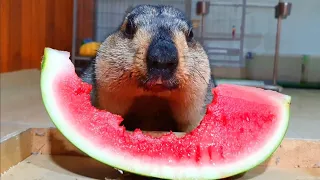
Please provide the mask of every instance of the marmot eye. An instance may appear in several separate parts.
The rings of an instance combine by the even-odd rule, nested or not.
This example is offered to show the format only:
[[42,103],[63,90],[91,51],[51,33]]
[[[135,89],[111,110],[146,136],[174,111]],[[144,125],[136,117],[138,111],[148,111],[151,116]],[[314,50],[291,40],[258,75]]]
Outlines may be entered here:
[[132,21],[130,20],[128,20],[126,26],[125,30],[125,34],[131,38],[132,38],[135,32],[135,27]]
[[190,42],[193,38],[194,37],[192,29],[190,29],[187,35],[187,41]]

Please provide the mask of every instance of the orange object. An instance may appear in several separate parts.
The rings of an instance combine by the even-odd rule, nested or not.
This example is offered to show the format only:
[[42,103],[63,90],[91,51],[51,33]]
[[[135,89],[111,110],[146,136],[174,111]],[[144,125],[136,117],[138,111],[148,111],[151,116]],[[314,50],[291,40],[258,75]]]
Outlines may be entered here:
[[101,43],[95,42],[88,42],[90,43],[86,43],[80,46],[80,50],[79,52],[80,56],[87,56],[92,57],[96,56],[97,51],[99,48]]

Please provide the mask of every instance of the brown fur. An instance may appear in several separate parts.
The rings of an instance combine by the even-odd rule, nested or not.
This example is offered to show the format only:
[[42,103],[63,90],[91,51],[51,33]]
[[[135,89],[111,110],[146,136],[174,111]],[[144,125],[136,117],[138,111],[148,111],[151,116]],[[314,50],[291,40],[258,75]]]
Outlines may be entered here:
[[[178,59],[179,63],[175,74],[175,78],[179,83],[178,89],[156,93],[139,88],[139,80],[147,78],[146,54],[149,44],[152,38],[156,33],[153,27],[152,21],[149,21],[157,10],[151,6],[142,6],[131,11],[131,14],[136,13],[135,23],[140,24],[133,38],[129,39],[123,36],[123,32],[126,26],[127,20],[125,19],[119,30],[109,36],[101,45],[96,58],[94,66],[95,82],[95,92],[94,97],[97,107],[125,117],[124,124],[128,128],[137,126],[144,130],[156,130],[190,131],[198,125],[204,114],[205,110],[205,99],[208,93],[208,87],[210,79],[210,71],[208,58],[202,47],[197,41],[187,42],[186,38],[187,22],[180,18],[181,14],[176,10],[169,7],[162,7],[163,13],[176,22],[165,24],[177,29],[176,24],[180,25],[182,28],[172,31],[173,35],[173,41],[178,51]],[[145,14],[143,16],[138,15],[142,9]]]

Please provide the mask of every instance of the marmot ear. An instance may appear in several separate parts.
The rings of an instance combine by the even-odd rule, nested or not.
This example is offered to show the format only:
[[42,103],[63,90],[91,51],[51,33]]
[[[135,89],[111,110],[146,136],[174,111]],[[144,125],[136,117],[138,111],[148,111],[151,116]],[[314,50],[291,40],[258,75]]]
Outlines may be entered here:
[[122,31],[125,31],[127,23],[129,18],[128,18],[130,13],[131,13],[134,8],[132,5],[130,6],[129,6],[126,10],[124,14],[123,21],[120,27],[121,32]]
[[189,42],[193,40],[194,35],[191,27],[186,35],[186,39],[188,43]]
[[133,38],[133,36],[136,31],[136,27],[134,23],[132,17],[133,19],[133,15],[131,14],[130,14],[134,8],[132,5],[130,6],[129,6],[125,12],[125,16],[124,20],[125,19],[123,23],[120,28],[123,33],[129,38]]
[[136,29],[135,25],[132,20],[128,19],[127,18],[126,25],[124,31],[125,35],[129,38],[133,38],[134,35],[136,31]]
[[124,21],[120,28],[120,31],[128,38],[132,39],[134,35],[136,32],[136,26],[133,21],[132,18],[128,17],[124,19]]

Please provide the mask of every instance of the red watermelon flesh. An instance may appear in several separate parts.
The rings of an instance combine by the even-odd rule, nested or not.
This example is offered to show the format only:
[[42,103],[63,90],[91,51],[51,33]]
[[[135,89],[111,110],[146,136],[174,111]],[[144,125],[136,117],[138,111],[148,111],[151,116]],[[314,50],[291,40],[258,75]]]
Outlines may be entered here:
[[95,159],[120,169],[148,176],[173,179],[193,179],[222,178],[237,174],[252,168],[261,163],[272,154],[281,142],[285,134],[288,125],[290,97],[276,92],[263,90],[257,88],[234,85],[220,85],[213,89],[214,99],[207,109],[206,114],[197,128],[182,137],[178,137],[172,132],[159,137],[148,135],[137,129],[132,133],[126,131],[124,126],[120,126],[122,117],[93,107],[90,102],[91,85],[85,83],[75,74],[73,65],[69,60],[69,53],[46,48],[43,62],[41,86],[43,98],[48,112],[58,129],[74,144],[80,149]]

